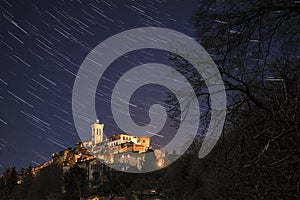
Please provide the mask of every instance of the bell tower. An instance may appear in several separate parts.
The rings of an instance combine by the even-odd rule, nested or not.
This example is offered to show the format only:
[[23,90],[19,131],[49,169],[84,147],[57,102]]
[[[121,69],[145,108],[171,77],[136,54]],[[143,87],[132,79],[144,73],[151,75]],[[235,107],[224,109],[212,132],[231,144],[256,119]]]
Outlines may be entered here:
[[92,133],[92,144],[93,146],[99,143],[103,142],[103,132],[104,124],[99,124],[99,120],[97,118],[96,122],[91,125]]

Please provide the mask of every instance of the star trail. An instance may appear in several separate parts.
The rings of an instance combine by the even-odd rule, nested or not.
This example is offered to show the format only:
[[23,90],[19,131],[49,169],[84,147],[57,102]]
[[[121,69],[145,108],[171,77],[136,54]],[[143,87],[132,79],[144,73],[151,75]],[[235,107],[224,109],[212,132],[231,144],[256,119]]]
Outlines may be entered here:
[[[0,171],[9,166],[24,167],[37,165],[49,160],[52,153],[72,146],[80,140],[76,132],[72,116],[72,90],[75,78],[80,65],[87,55],[94,47],[107,38],[115,34],[132,28],[152,26],[169,28],[185,33],[193,38],[193,28],[190,22],[190,18],[197,8],[197,1],[190,1],[188,5],[183,1],[176,0],[118,1],[99,0],[89,1],[60,1],[56,0],[50,1],[21,1],[1,0],[0,5],[1,12],[0,21],[0,135]],[[167,52],[144,50],[124,55],[114,63],[99,83],[96,96],[96,108],[98,116],[101,122],[105,123],[105,131],[112,134],[120,131],[113,121],[109,105],[111,92],[114,84],[122,75],[127,70],[142,63],[153,62],[172,64],[168,59]],[[148,109],[151,104],[157,101],[162,101],[165,96],[163,90],[157,90],[153,87],[145,87],[140,89],[131,103],[133,118],[141,118],[140,124],[147,123],[147,116],[143,117],[144,112]],[[172,127],[166,127],[165,133],[172,132]],[[157,137],[153,145],[161,145]],[[142,99],[147,93],[151,97],[147,100]],[[85,131],[91,131],[88,126]]]

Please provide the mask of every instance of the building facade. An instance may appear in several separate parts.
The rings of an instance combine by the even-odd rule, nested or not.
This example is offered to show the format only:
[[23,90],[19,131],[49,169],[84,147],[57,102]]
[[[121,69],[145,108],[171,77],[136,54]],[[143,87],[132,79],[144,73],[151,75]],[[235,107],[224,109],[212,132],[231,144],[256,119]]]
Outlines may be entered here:
[[[37,174],[40,170],[53,164],[59,164],[62,168],[64,173],[70,170],[72,166],[76,165],[85,170],[90,187],[100,185],[105,183],[115,170],[112,170],[112,168],[124,171],[131,169],[141,170],[145,159],[146,152],[151,150],[151,137],[141,137],[135,136],[125,133],[116,134],[106,138],[103,133],[104,125],[103,123],[99,123],[99,119],[95,121],[95,123],[91,124],[91,140],[83,142],[77,142],[75,148],[69,148],[52,154],[52,160],[32,169],[33,175]],[[157,160],[162,159],[163,155],[156,152]]]

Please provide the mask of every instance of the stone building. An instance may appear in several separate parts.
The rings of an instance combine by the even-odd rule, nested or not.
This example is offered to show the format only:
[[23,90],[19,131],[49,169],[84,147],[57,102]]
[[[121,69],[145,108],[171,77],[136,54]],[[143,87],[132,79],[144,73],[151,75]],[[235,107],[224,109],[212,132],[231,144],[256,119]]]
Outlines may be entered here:
[[[104,124],[100,124],[98,119],[97,118],[96,122],[91,125],[92,135],[92,147],[96,145],[97,144],[102,143],[104,138],[103,133]],[[93,149],[92,150],[93,152]]]
[[144,153],[151,149],[151,137],[141,137],[135,136],[125,133],[116,134],[111,136],[105,139],[103,133],[104,124],[100,124],[98,119],[96,122],[91,125],[92,131],[92,136],[90,141],[83,142],[83,146],[90,150],[95,157],[102,160],[106,163],[112,166],[123,164],[121,168],[125,170],[130,167],[136,167],[139,169],[141,169],[144,157]]
[[105,183],[108,179],[116,171],[109,167],[125,171],[131,168],[135,168],[140,171],[145,160],[145,154],[151,147],[151,137],[141,137],[135,136],[125,133],[118,134],[105,138],[103,132],[104,124],[96,120],[91,126],[91,140],[84,142],[77,142],[75,148],[70,148],[54,153],[51,160],[43,164],[32,169],[32,174],[37,174],[42,169],[53,164],[61,165],[64,173],[69,171],[72,166],[76,165],[85,170],[90,187],[94,187]]
[[89,185],[90,188],[97,187],[102,185],[109,180],[110,176],[113,176],[113,174],[115,171],[95,158],[85,161],[79,162],[76,163],[76,165],[85,170],[87,177],[87,178]]

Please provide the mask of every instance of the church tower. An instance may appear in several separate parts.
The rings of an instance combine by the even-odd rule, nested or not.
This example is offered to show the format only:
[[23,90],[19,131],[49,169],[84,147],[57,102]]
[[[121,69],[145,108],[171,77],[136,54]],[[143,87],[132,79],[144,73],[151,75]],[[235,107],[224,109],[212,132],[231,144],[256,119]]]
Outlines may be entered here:
[[103,132],[104,124],[99,124],[99,120],[97,118],[96,122],[91,125],[92,133],[92,144],[93,146],[99,143],[103,142]]

